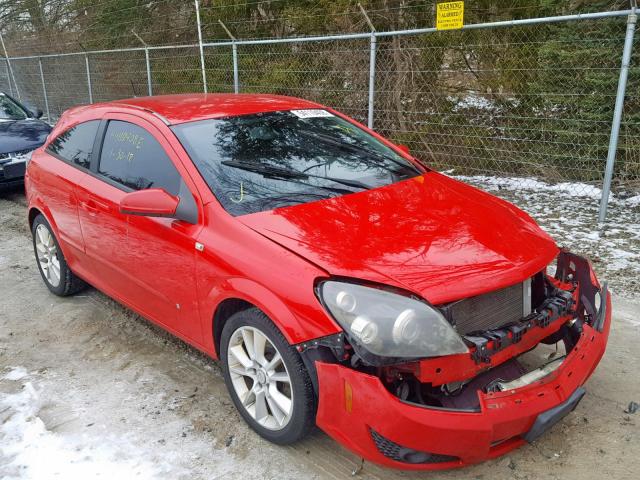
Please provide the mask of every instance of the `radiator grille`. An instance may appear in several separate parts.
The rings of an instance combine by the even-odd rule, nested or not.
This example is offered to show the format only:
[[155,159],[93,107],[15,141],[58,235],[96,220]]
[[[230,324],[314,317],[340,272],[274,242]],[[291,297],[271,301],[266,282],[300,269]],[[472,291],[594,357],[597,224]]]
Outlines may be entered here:
[[525,302],[524,291],[530,296],[530,280],[521,283],[485,294],[465,299],[446,305],[443,309],[446,316],[460,334],[465,334],[498,328],[510,323],[518,321],[530,312],[525,312],[525,308],[530,309],[530,301]]
[[0,161],[3,160],[9,160],[13,158],[14,157],[20,157],[25,155],[32,151],[34,149],[27,149],[25,150],[16,151],[14,152],[0,153]]

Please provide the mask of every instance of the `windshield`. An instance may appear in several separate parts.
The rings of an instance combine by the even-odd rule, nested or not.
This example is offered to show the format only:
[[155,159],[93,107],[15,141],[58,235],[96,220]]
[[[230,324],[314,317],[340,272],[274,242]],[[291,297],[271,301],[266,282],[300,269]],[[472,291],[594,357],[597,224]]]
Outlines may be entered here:
[[333,197],[379,187],[422,174],[416,166],[370,135],[351,123],[324,110],[313,109],[273,112],[200,121],[177,125],[172,128],[223,207],[232,215],[241,215]]
[[0,94],[0,120],[24,120],[28,118],[26,113],[20,106],[5,95]]

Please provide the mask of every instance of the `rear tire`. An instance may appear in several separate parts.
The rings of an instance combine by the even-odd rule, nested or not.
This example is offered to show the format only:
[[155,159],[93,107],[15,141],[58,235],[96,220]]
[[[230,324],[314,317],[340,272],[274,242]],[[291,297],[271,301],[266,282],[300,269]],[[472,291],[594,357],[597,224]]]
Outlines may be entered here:
[[225,324],[222,332],[220,346],[221,358],[225,382],[234,403],[240,414],[253,430],[266,439],[276,444],[285,445],[298,441],[305,437],[315,425],[316,401],[310,377],[297,350],[289,344],[280,331],[263,312],[256,307],[233,314]]
[[51,227],[43,215],[39,214],[35,218],[32,225],[32,232],[34,251],[39,270],[45,284],[50,291],[56,295],[61,296],[68,296],[78,292],[86,286],[86,283],[74,274],[68,266],[58,242]]

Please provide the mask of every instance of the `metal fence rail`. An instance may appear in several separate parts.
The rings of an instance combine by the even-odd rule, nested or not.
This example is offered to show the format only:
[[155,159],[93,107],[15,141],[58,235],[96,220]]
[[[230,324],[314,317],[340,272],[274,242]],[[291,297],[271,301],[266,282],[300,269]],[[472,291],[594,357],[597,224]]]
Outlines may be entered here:
[[51,122],[70,106],[127,97],[185,92],[271,92],[308,98],[338,108],[409,148],[437,168],[463,175],[495,175],[524,179],[534,177],[553,182],[576,182],[575,189],[593,192],[593,185],[601,186],[599,221],[604,221],[612,184],[627,194],[640,188],[640,68],[633,48],[636,9],[465,25],[461,30],[437,31],[433,28],[377,32],[367,17],[371,32],[340,35],[252,40],[237,39],[224,27],[231,39],[214,43],[203,41],[197,4],[199,43],[189,45],[147,46],[142,39],[139,48],[14,57],[0,61],[0,88],[44,107]]

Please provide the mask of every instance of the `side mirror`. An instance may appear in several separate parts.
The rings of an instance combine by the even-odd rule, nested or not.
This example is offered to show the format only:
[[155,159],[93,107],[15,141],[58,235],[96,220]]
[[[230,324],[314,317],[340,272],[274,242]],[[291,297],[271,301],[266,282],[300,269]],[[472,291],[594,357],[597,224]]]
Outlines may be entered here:
[[25,102],[22,102],[24,107],[29,111],[30,115],[34,118],[41,118],[43,114],[43,111],[39,108],[35,107],[33,104],[28,101],[23,101]]
[[408,147],[409,146],[403,145],[397,145],[398,149],[402,151],[404,153],[410,155],[410,151]]
[[119,209],[121,213],[125,214],[156,217],[174,217],[179,204],[179,198],[168,193],[162,189],[147,189],[128,193],[122,198],[119,204]]

